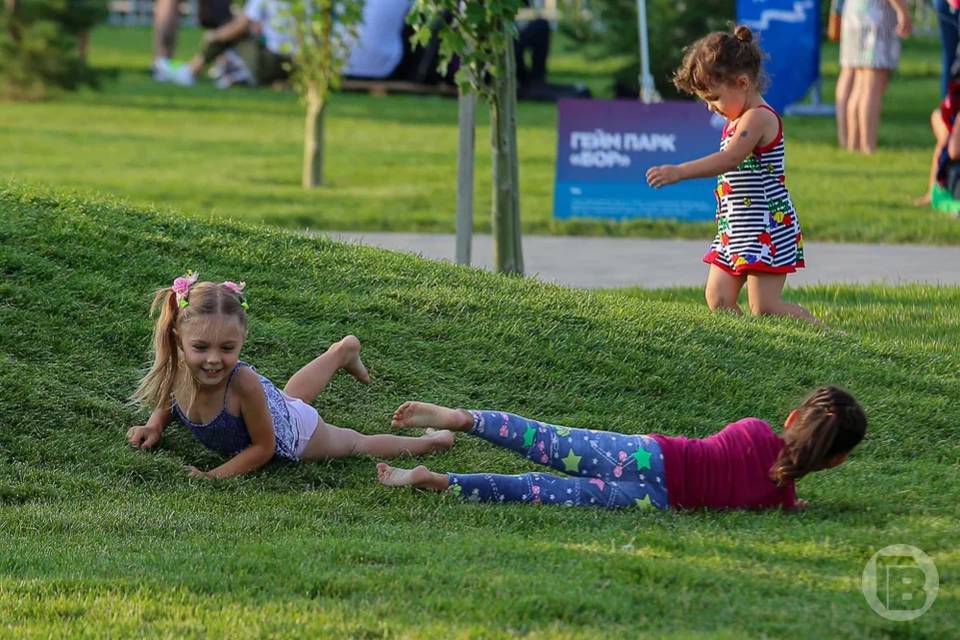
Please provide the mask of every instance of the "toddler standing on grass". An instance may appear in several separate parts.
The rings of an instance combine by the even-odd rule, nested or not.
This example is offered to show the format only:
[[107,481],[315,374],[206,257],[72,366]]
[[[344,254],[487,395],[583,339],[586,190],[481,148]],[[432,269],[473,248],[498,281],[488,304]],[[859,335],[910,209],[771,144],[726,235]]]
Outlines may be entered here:
[[705,439],[651,435],[633,435],[552,425],[497,411],[468,411],[419,402],[406,402],[396,411],[392,425],[399,428],[434,427],[470,433],[499,446],[512,450],[532,461],[571,475],[561,476],[537,472],[518,475],[435,473],[423,466],[408,470],[377,464],[378,480],[386,486],[411,486],[438,491],[448,491],[474,501],[543,503],[614,508],[643,507],[694,509],[799,509],[808,505],[796,498],[795,481],[811,472],[839,466],[865,435],[867,422],[861,407],[850,394],[836,387],[822,387],[815,391],[787,416],[782,439],[763,420],[744,417]]
[[244,284],[201,282],[190,272],[156,293],[152,310],[160,309],[153,336],[154,363],[133,395],[132,401],[153,409],[147,425],[130,427],[126,436],[132,446],[143,449],[154,447],[171,418],[175,418],[208,448],[232,457],[209,472],[186,466],[190,476],[224,478],[240,475],[261,467],[274,457],[295,461],[339,458],[360,453],[390,459],[404,454],[421,455],[450,448],[454,434],[443,430],[415,438],[392,435],[367,435],[326,423],[311,404],[341,368],[362,383],[370,383],[369,373],[360,359],[360,342],[353,336],[345,337],[294,374],[282,391],[239,357],[247,335],[247,320]]
[[779,116],[763,99],[762,53],[749,28],[739,25],[733,33],[715,31],[691,45],[674,77],[674,83],[680,91],[700,97],[713,112],[726,118],[719,152],[678,165],[653,166],[647,173],[648,182],[654,189],[692,178],[717,177],[716,191],[718,232],[703,260],[710,265],[705,295],[710,310],[728,310],[741,313],[737,300],[743,285],[747,286],[750,311],[755,315],[792,315],[811,322],[818,322],[805,308],[780,299],[787,275],[804,266],[803,238],[797,214],[785,184],[785,153],[782,121]]

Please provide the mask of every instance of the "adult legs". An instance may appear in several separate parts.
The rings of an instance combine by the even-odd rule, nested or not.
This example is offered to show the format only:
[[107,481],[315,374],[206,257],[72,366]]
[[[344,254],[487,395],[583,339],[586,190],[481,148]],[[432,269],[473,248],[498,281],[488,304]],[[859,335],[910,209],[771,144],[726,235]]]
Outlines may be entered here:
[[860,105],[863,100],[864,84],[864,78],[863,73],[864,69],[856,68],[850,70],[852,76],[850,92],[846,105],[846,116],[845,120],[846,128],[846,147],[849,151],[854,152],[860,151],[861,129],[859,114],[861,110]]
[[739,293],[746,280],[745,276],[734,276],[716,265],[711,264],[705,289],[706,302],[711,311],[726,310],[732,311],[737,314],[742,314],[738,301]]
[[951,8],[947,0],[935,0],[937,15],[941,38],[941,51],[942,55],[941,68],[941,96],[946,95],[950,75],[950,71],[956,57],[957,46],[960,42],[960,23],[957,12]]
[[876,152],[878,130],[883,96],[885,92],[890,74],[890,70],[882,69],[862,69],[858,72],[863,74],[863,79],[858,116],[859,122],[860,150],[868,155]]
[[312,404],[327,385],[338,370],[344,369],[362,383],[370,383],[370,377],[360,358],[361,343],[355,336],[349,335],[333,345],[325,352],[296,372],[290,379],[284,389],[285,394],[301,399],[308,404]]
[[[517,80],[519,85],[523,86],[542,83],[546,81],[547,69],[547,60],[549,52],[550,36],[550,25],[545,19],[537,19],[526,24],[520,31],[516,45],[517,73]],[[525,53],[529,50],[531,54],[531,65],[527,66]]]
[[836,114],[836,118],[838,142],[840,148],[847,148],[848,128],[847,109],[853,87],[853,83],[855,75],[854,69],[847,67],[841,67],[837,80],[835,94]]
[[155,59],[167,59],[172,58],[175,50],[178,25],[177,0],[155,0],[154,4],[153,25],[153,46]]
[[753,315],[791,315],[815,324],[820,323],[809,311],[799,305],[783,301],[781,298],[782,290],[785,284],[786,274],[766,273],[748,273],[747,280],[748,298],[751,311]]

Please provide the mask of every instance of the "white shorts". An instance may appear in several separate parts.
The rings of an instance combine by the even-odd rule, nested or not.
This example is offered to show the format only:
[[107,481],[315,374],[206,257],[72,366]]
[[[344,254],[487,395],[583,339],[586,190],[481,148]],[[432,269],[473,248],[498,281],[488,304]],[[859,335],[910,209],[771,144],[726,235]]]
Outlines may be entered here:
[[291,424],[297,435],[296,454],[298,458],[302,456],[311,438],[317,429],[320,418],[316,409],[301,400],[282,393],[289,415]]

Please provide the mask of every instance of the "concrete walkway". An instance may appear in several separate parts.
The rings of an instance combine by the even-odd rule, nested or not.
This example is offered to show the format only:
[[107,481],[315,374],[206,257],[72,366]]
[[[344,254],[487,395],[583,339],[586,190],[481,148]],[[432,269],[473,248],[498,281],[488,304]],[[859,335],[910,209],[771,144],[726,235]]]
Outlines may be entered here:
[[[695,240],[553,236],[525,236],[523,240],[524,259],[527,273],[545,281],[583,288],[701,286],[705,281],[707,267],[700,259],[710,242]],[[791,286],[821,283],[890,283],[916,282],[960,285],[960,247],[939,247],[916,245],[881,245],[830,243],[807,243],[805,249],[808,267],[788,277]],[[324,234],[334,239],[418,254],[426,258],[453,261],[455,254],[455,236],[444,234],[383,233],[347,233],[334,232]],[[472,265],[490,269],[492,262],[492,238],[488,235],[474,235]]]

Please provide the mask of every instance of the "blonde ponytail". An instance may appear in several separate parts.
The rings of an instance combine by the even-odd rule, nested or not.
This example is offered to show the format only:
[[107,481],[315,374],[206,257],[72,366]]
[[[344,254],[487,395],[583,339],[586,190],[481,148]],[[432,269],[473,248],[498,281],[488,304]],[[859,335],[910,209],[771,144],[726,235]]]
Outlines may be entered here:
[[134,404],[151,409],[168,405],[176,382],[179,366],[179,356],[175,332],[177,317],[179,310],[174,291],[170,287],[156,291],[150,310],[151,315],[159,311],[153,334],[152,349],[154,361],[150,369],[140,382],[130,401]]

